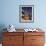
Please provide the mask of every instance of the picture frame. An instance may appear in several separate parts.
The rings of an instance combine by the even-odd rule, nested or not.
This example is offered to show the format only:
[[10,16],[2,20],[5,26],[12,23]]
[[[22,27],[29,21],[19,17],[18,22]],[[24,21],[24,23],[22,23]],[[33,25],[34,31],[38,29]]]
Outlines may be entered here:
[[19,22],[22,23],[30,23],[34,22],[34,5],[20,5],[19,8]]

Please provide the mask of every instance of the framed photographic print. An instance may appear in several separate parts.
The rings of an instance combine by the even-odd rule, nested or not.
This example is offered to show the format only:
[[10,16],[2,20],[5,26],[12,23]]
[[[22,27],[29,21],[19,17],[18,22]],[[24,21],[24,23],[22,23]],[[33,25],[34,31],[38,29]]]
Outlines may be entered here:
[[23,23],[27,23],[34,22],[34,5],[20,5],[19,8],[19,21]]

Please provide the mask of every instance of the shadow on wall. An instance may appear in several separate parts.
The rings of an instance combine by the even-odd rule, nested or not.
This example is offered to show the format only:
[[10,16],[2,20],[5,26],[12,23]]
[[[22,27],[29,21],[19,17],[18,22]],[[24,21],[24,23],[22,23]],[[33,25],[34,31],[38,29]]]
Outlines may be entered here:
[[2,33],[6,31],[2,30],[6,27],[5,26],[4,24],[0,24],[0,43],[2,43],[2,38],[3,34]]

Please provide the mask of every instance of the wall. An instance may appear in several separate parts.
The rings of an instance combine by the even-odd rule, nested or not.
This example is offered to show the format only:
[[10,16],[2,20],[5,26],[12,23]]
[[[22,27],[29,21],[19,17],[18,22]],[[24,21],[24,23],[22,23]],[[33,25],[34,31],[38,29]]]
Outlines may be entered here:
[[[1,2],[2,6],[1,11],[2,9],[1,14],[0,22],[7,26],[7,25],[11,24],[15,25],[16,28],[25,28],[34,27],[38,27],[40,25],[39,22],[39,13],[38,15],[39,11],[39,4],[38,6],[39,1],[33,0],[29,0],[31,1],[25,0],[26,1],[22,0],[18,1],[20,0],[3,0],[1,1],[2,3]],[[20,23],[19,20],[19,5],[22,5],[20,4],[25,5],[34,5],[34,23]]]
[[[46,22],[44,21],[46,19],[46,16],[45,15],[46,13],[45,13],[45,2],[43,1],[42,2],[40,0],[29,0],[29,1],[28,0],[25,0],[25,1],[24,0],[20,0],[20,1],[19,0],[3,0],[1,1],[1,15],[0,15],[0,24],[3,24],[6,25],[6,26],[10,24],[12,24],[15,25],[16,28],[29,28],[29,27],[39,27],[39,26],[42,26],[45,27],[45,25],[44,24],[46,24]],[[19,22],[19,5],[23,4],[22,5],[34,5],[34,23],[21,23]],[[44,3],[43,5],[42,3]],[[42,14],[42,13],[44,13]],[[44,9],[43,9],[44,8]],[[44,11],[44,12],[43,11]],[[44,15],[43,15],[44,14]],[[42,16],[42,17],[41,17]]]
[[[6,26],[8,26],[6,25],[12,24],[17,28],[23,28],[36,27],[40,27],[38,26],[46,28],[46,20],[45,22],[46,16],[46,12],[45,14],[46,10],[46,5],[45,7],[46,1],[42,0],[43,1],[39,0],[28,0],[30,1],[26,0],[1,0],[1,9],[0,22],[0,26],[1,24]],[[20,23],[19,20],[19,5],[34,5],[34,23]]]
[[[39,28],[37,27],[42,28],[46,33],[46,7],[45,3],[46,5],[46,0],[0,0],[0,32],[2,28],[3,26],[3,28],[9,26],[7,25],[12,24],[17,28],[30,28],[28,27],[33,28]],[[20,23],[19,20],[19,5],[34,5],[34,23]]]

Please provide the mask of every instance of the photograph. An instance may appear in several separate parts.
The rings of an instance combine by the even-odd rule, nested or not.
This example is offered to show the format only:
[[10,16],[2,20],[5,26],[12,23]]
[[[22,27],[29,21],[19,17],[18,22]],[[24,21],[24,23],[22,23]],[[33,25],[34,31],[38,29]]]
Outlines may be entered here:
[[29,23],[27,22],[33,22],[34,20],[33,21],[34,17],[34,5],[20,5],[19,10],[19,21],[22,22],[27,23],[25,22]]

